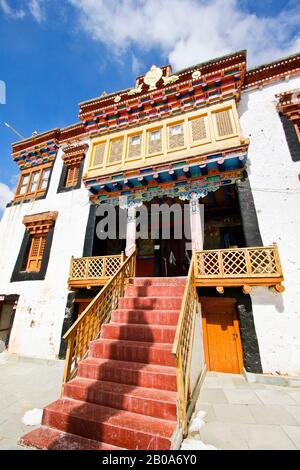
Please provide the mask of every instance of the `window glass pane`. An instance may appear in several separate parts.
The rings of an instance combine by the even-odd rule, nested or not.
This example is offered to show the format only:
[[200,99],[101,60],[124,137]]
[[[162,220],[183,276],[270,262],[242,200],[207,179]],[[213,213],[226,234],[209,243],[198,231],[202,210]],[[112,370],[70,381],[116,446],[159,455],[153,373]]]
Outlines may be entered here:
[[32,174],[31,185],[30,183],[30,188],[29,192],[31,193],[36,191],[39,178],[40,172],[35,172]]
[[140,134],[132,136],[129,137],[129,143],[127,157],[130,158],[136,158],[141,156],[141,152],[142,148],[141,146],[142,142],[142,135]]
[[47,169],[43,171],[42,179],[40,185],[40,189],[47,189],[50,173],[50,169]]
[[21,183],[20,190],[19,189],[19,194],[21,195],[25,194],[27,186],[29,179],[29,175],[25,175],[27,176],[23,176]]
[[184,139],[183,126],[181,123],[169,127],[169,147],[170,149],[174,148],[183,147],[184,145]]
[[139,145],[141,142],[141,136],[139,135],[135,136],[132,136],[130,139],[130,145],[134,145],[132,146]]
[[180,134],[184,133],[183,132],[183,126],[180,124],[172,126],[170,128],[170,135],[173,136]]
[[150,133],[150,141],[152,142],[158,140],[162,139],[161,138],[161,134],[160,130],[157,130]]

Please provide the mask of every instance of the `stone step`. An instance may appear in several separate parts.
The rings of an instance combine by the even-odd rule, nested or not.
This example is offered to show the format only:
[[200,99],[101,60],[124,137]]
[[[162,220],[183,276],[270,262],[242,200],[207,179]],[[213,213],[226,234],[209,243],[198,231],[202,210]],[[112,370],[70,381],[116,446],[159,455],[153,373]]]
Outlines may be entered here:
[[173,343],[176,331],[176,326],[148,325],[130,324],[130,325],[118,323],[110,323],[102,326],[101,333],[101,338],[112,339],[127,340],[131,341],[144,342]]
[[173,391],[159,390],[160,389],[138,387],[124,384],[78,378],[76,378],[64,386],[64,396],[70,398],[84,402],[88,402],[110,407],[148,416],[175,421],[176,419],[176,413],[177,393]]
[[119,303],[119,309],[134,309],[143,310],[147,309],[152,310],[180,310],[182,301],[181,297],[178,298],[170,297],[121,297]]
[[119,309],[112,312],[111,321],[115,323],[140,324],[160,325],[164,325],[177,326],[179,314],[179,310],[141,310]]
[[34,448],[40,450],[82,450],[103,450],[110,451],[125,450],[120,447],[115,446],[76,435],[50,428],[45,426],[41,426],[22,437],[19,442],[19,445],[29,448]]
[[43,420],[43,425],[90,439],[123,448],[135,450],[166,450],[171,448],[171,438],[176,426],[176,422],[146,416],[89,403],[64,398],[51,404],[44,409]]
[[130,283],[135,286],[185,286],[187,277],[137,277],[130,280]]
[[126,289],[125,293],[125,297],[178,297],[182,298],[184,293],[185,287],[184,285],[175,286],[165,285],[157,285],[141,286],[129,285]]
[[92,357],[122,361],[130,361],[148,364],[154,364],[166,366],[175,366],[175,360],[172,354],[172,344],[157,343],[130,341],[126,341],[107,339],[101,338],[101,339],[91,342],[89,355]]
[[80,362],[77,376],[90,379],[120,383],[148,388],[153,388],[157,389],[175,391],[177,390],[176,375],[176,368],[172,367],[138,363],[88,357],[88,358]]

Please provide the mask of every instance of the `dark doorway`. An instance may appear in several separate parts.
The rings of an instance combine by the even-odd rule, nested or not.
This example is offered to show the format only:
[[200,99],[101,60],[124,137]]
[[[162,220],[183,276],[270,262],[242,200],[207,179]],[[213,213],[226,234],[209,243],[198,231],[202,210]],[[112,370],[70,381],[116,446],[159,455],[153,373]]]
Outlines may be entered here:
[[[12,328],[14,319],[15,311],[18,299],[18,296],[0,296],[0,340],[2,345],[4,344],[6,350],[8,347],[9,341]],[[0,351],[1,353],[1,348]]]
[[[150,202],[146,204],[149,216],[148,223],[148,239],[140,238],[137,241],[137,276],[162,277],[186,276],[188,271],[191,254],[186,250],[186,242],[184,226],[184,202],[176,198],[165,197],[155,198]],[[159,213],[153,217],[153,206],[159,207]]]

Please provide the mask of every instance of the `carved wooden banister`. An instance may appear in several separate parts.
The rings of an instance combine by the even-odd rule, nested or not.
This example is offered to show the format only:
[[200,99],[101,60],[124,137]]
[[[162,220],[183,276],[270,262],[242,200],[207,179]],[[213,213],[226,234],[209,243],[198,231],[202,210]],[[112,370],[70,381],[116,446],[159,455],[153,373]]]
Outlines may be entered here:
[[110,321],[112,311],[117,308],[119,300],[123,295],[130,278],[135,276],[136,258],[136,249],[130,255],[123,263],[107,283],[82,313],[62,338],[67,342],[67,351],[63,381],[63,385],[70,380],[76,375],[79,362],[87,356],[90,342],[98,338],[103,324]]
[[176,364],[178,399],[178,408],[179,418],[184,435],[187,435],[187,412],[190,396],[190,374],[192,355],[194,340],[195,322],[198,305],[198,300],[196,287],[194,285],[194,262],[195,256],[193,253],[191,261],[180,312],[174,341],[172,350],[172,354],[175,356]]

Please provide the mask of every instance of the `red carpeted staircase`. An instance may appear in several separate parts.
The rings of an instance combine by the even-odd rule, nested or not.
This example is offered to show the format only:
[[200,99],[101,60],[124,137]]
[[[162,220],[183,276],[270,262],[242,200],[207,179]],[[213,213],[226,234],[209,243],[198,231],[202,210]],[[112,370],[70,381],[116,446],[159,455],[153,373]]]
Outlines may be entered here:
[[124,297],[120,299],[118,309],[112,313],[111,323],[102,326],[101,338],[91,343],[88,357],[79,364],[77,377],[65,385],[63,398],[51,404],[44,409],[42,426],[23,437],[20,441],[21,445],[42,449],[91,449],[95,450],[138,449],[164,450],[171,448],[171,438],[177,424],[176,406],[177,402],[175,362],[171,352],[185,285],[186,278],[135,278],[127,288]]

